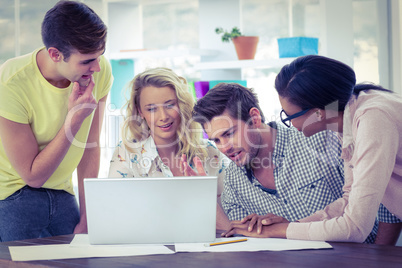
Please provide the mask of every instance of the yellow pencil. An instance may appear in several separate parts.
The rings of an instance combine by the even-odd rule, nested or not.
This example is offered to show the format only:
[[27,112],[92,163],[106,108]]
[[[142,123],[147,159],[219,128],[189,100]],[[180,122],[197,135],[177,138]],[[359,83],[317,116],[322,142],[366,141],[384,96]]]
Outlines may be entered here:
[[211,246],[220,245],[226,244],[239,242],[243,242],[249,240],[246,238],[244,239],[233,240],[227,241],[219,242],[207,244],[205,244],[203,245],[207,247]]

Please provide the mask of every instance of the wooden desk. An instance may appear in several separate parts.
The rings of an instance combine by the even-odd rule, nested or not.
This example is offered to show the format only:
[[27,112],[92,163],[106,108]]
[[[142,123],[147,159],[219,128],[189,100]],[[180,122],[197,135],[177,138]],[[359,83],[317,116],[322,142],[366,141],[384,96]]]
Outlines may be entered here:
[[173,267],[178,268],[184,267],[199,268],[222,267],[234,268],[235,267],[249,268],[262,267],[306,267],[310,268],[319,267],[333,267],[342,268],[351,267],[355,268],[366,267],[379,267],[383,268],[394,267],[402,268],[402,247],[385,246],[350,243],[330,243],[334,249],[307,250],[295,251],[280,251],[276,252],[272,251],[224,253],[180,253],[165,255],[126,257],[94,258],[56,260],[21,262],[12,262],[7,246],[63,244],[72,242],[73,235],[53,237],[0,243],[0,267],[94,267],[98,268],[139,267],[150,267],[155,268],[164,267],[169,268]]

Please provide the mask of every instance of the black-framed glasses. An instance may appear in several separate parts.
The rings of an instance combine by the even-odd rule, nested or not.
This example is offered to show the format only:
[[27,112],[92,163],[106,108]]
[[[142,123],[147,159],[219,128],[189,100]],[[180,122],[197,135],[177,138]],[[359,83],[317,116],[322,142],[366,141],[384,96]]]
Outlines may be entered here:
[[291,120],[301,116],[308,112],[311,109],[306,109],[294,114],[290,116],[289,117],[283,109],[282,110],[280,113],[280,117],[282,122],[288,127],[290,127],[291,123]]

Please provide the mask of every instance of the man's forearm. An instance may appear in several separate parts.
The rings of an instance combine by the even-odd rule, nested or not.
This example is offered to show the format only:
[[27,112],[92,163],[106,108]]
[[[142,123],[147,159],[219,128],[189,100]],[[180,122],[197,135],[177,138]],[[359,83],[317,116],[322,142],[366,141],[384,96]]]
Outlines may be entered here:
[[402,227],[402,223],[389,223],[379,222],[379,226],[375,242],[375,244],[388,245],[395,245],[400,235]]

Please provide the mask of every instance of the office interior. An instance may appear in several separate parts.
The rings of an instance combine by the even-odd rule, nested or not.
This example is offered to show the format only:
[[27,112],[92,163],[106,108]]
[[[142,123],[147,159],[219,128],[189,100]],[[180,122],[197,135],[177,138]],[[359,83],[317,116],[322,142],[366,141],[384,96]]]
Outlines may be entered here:
[[[402,2],[398,0],[83,0],[101,17],[108,27],[108,39],[105,55],[107,59],[119,65],[126,77],[118,82],[118,89],[114,88],[114,98],[124,100],[128,80],[146,68],[160,66],[171,68],[189,81],[238,80],[247,81],[247,86],[254,88],[260,100],[262,109],[268,120],[278,120],[281,108],[273,85],[275,77],[283,65],[290,62],[293,58],[279,58],[277,39],[285,37],[315,37],[319,39],[319,54],[337,59],[350,65],[356,72],[358,82],[370,81],[402,94],[402,33]],[[40,25],[44,15],[58,0],[0,0],[0,65],[10,58],[28,53],[42,45],[40,34]],[[114,149],[119,140],[119,128],[122,121],[122,105],[112,102],[110,96],[106,112],[101,140],[102,154],[100,177],[107,177],[109,162]],[[229,30],[235,26],[239,27],[243,35],[260,36],[254,60],[238,61],[232,42],[224,43],[215,32],[216,26]],[[396,245],[402,246],[402,235]]]

